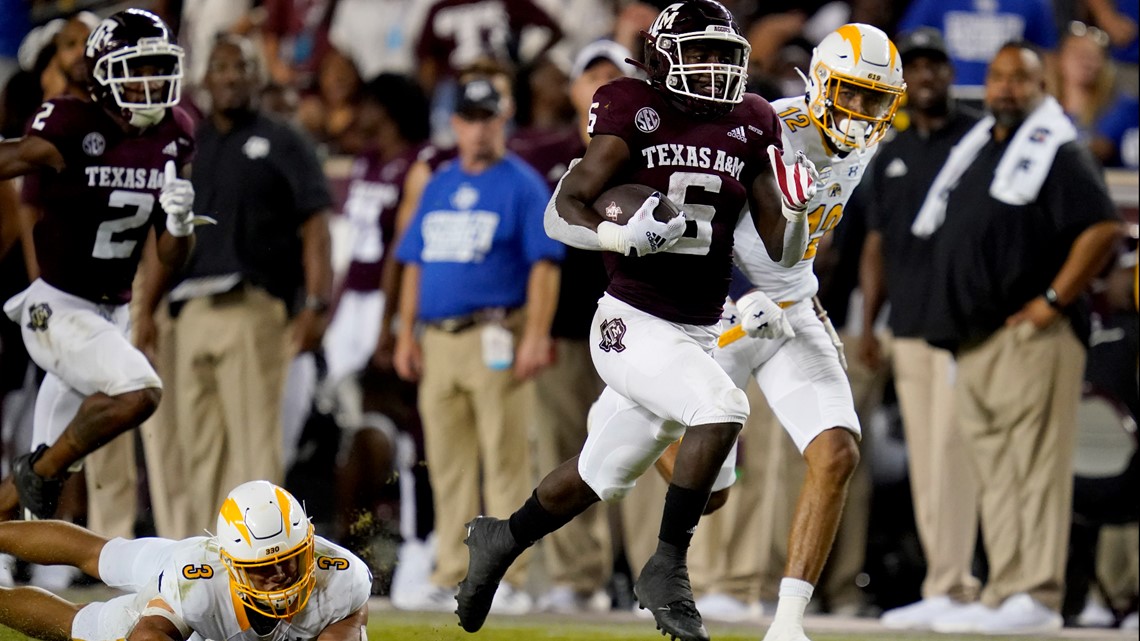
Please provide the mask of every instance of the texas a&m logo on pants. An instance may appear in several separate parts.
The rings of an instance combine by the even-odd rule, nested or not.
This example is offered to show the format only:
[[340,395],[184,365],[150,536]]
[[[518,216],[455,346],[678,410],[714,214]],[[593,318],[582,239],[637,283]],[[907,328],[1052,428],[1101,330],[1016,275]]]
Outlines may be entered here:
[[29,309],[29,320],[27,327],[34,331],[45,331],[48,326],[48,322],[52,314],[52,308],[46,303],[38,303],[33,305]]
[[618,352],[624,351],[625,347],[621,342],[626,331],[626,326],[621,318],[603,320],[600,327],[602,339],[599,345],[600,349],[605,352],[613,351]]

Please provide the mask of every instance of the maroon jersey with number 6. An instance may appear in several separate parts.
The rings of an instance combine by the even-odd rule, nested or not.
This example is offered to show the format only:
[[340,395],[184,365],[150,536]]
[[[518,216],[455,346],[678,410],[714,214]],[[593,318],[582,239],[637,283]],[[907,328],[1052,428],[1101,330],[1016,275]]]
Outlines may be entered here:
[[42,215],[34,229],[34,242],[43,281],[61,290],[98,303],[121,304],[130,300],[131,286],[150,226],[165,232],[165,214],[158,203],[166,161],[173,160],[180,169],[189,162],[193,152],[193,122],[179,107],[169,110],[164,120],[149,129],[126,133],[100,105],[71,98],[59,98],[46,102],[27,129],[27,136],[38,136],[53,144],[63,157],[66,167],[58,173],[48,168],[25,177],[24,200],[42,209]]
[[767,146],[780,144],[780,123],[769,102],[751,93],[727,115],[711,120],[696,119],[675,107],[661,91],[640,80],[628,78],[615,80],[596,91],[591,112],[590,135],[613,135],[625,140],[631,155],[620,173],[612,178],[609,186],[636,182],[658,189],[683,210],[687,220],[685,234],[670,250],[642,257],[627,257],[611,252],[603,253],[611,279],[607,292],[637,308],[671,322],[710,326],[719,320],[731,276],[733,232],[747,203],[752,182],[768,166]]

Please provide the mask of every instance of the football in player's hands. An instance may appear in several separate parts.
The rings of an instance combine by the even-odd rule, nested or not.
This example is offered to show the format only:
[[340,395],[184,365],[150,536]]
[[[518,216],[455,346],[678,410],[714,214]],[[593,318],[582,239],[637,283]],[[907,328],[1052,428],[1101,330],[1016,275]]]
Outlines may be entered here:
[[[641,207],[649,197],[658,192],[651,187],[639,184],[623,184],[612,187],[601,194],[594,202],[594,209],[606,221],[619,225],[625,225]],[[665,224],[683,213],[667,196],[660,194],[659,202],[653,213],[654,219]]]

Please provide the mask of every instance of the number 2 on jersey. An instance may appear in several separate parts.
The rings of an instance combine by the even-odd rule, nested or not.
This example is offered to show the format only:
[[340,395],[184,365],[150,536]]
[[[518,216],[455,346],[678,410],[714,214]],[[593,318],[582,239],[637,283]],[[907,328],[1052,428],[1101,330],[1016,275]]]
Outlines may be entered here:
[[134,229],[146,224],[153,209],[155,199],[153,195],[145,193],[121,190],[117,190],[110,193],[109,207],[124,209],[133,206],[136,210],[132,215],[105,221],[99,225],[92,254],[93,258],[106,259],[119,259],[129,257],[137,244],[137,240],[113,240],[114,234]]

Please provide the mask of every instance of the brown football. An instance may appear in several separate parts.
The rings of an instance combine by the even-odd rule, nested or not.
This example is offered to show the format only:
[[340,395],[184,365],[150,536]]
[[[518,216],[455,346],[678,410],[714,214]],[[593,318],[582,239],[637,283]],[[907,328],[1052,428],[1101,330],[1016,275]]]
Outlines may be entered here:
[[[594,208],[605,220],[620,225],[625,225],[641,206],[647,198],[657,190],[643,184],[623,184],[612,187],[601,194],[594,202]],[[662,193],[660,201],[654,212],[654,218],[661,222],[667,222],[681,213],[678,207]]]

